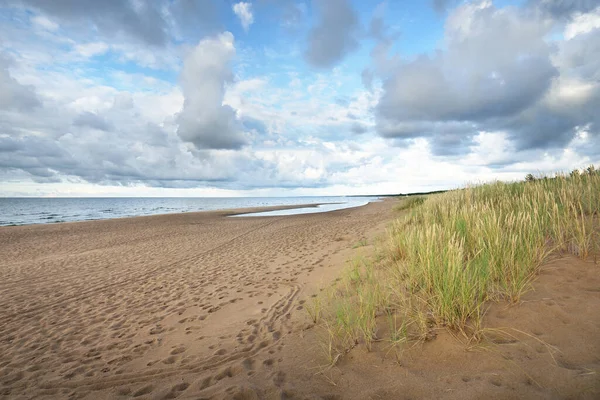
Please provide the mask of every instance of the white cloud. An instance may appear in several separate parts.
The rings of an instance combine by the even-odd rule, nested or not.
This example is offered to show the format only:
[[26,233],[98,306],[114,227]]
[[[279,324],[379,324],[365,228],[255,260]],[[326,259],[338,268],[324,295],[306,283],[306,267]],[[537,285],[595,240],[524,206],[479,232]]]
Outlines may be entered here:
[[[461,47],[456,57],[441,57],[444,77],[459,89],[433,111],[456,105],[461,95],[477,97],[475,76],[495,88],[497,76],[510,86],[504,66],[519,67],[518,75],[534,74],[517,87],[520,94],[526,92],[528,82],[540,74],[540,69],[519,70],[540,52],[536,46],[527,47],[533,37],[559,72],[534,107],[543,107],[544,114],[531,107],[515,125],[537,128],[541,145],[549,142],[553,128],[566,119],[570,134],[554,148],[518,150],[512,127],[492,127],[483,131],[471,122],[399,121],[408,130],[441,130],[439,137],[414,137],[409,140],[389,139],[376,135],[376,108],[385,92],[396,89],[376,81],[369,91],[362,89],[355,65],[342,64],[320,74],[302,66],[300,44],[280,38],[265,45],[236,44],[230,32],[190,39],[188,30],[178,28],[175,13],[163,27],[168,42],[160,48],[161,38],[156,36],[152,46],[133,39],[140,35],[127,29],[118,29],[114,36],[106,23],[97,30],[77,27],[80,17],[51,20],[24,15],[0,27],[1,48],[15,60],[0,62],[0,129],[0,194],[115,195],[303,195],[392,193],[440,189],[494,179],[521,179],[529,172],[569,169],[599,160],[600,137],[595,109],[600,97],[598,53],[600,37],[595,11],[587,14],[570,14],[563,38],[546,41],[552,22],[524,19],[519,7],[496,8],[488,1],[464,4],[446,21],[447,51]],[[402,55],[387,57],[395,38],[387,34],[388,43],[374,51],[372,71],[383,78],[411,59]],[[443,93],[424,94],[425,84],[406,96],[408,105],[435,103]],[[254,22],[250,2],[236,11],[245,30]],[[93,56],[108,52],[106,69],[99,73]],[[313,21],[305,8],[299,20],[306,29]],[[462,154],[440,153],[440,145],[465,150]],[[461,128],[468,127],[472,141],[460,141]],[[116,14],[106,12],[94,21],[105,23]],[[264,55],[268,60],[267,69],[256,65]],[[193,3],[167,1],[165,16],[170,5]],[[516,63],[501,56],[516,53]],[[487,86],[484,99],[495,93]],[[533,137],[532,133],[524,131],[519,138]],[[323,34],[327,36],[329,25],[323,24]],[[562,28],[566,18],[553,26]],[[191,40],[197,45],[179,44]],[[432,63],[439,56],[429,55]]]
[[243,28],[247,32],[250,26],[254,21],[254,19],[252,11],[252,7],[251,3],[247,2],[240,2],[233,5],[232,8],[234,12],[239,18]]
[[50,31],[54,31],[58,30],[59,26],[58,24],[52,21],[48,18],[42,15],[38,15],[31,18],[31,22],[35,25],[43,29]]
[[592,30],[600,28],[600,6],[593,11],[586,13],[578,13],[574,15],[572,20],[565,28],[564,37],[568,40],[572,39],[578,35],[587,33],[592,31]]
[[92,43],[79,44],[74,47],[75,51],[80,55],[84,57],[88,58],[103,54],[108,51],[109,47],[106,43],[100,42],[90,42]]

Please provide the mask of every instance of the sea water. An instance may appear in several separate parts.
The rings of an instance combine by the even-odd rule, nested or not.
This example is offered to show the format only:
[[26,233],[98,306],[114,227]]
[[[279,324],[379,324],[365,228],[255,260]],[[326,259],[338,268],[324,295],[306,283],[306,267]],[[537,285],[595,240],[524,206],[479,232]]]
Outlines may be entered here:
[[364,205],[377,199],[373,197],[340,197],[336,196],[314,197],[263,197],[211,198],[92,198],[0,198],[0,226],[80,221],[175,213],[258,207],[295,205],[306,204],[328,204],[318,207],[296,209],[264,214],[261,215],[287,215],[303,213],[322,212]]

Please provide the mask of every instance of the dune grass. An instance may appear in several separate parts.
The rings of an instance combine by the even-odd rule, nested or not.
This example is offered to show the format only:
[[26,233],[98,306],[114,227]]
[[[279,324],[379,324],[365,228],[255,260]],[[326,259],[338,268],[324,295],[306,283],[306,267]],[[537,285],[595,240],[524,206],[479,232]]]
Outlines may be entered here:
[[551,178],[539,178],[517,183],[492,183],[411,200],[406,216],[395,221],[388,232],[387,239],[376,248],[374,257],[355,259],[340,283],[330,289],[321,303],[318,318],[326,329],[329,360],[335,360],[355,345],[362,343],[370,350],[373,341],[389,341],[392,345],[414,340],[427,340],[435,335],[435,330],[445,327],[462,334],[469,339],[477,339],[481,331],[486,302],[504,300],[515,303],[528,290],[541,265],[555,252],[569,252],[583,259],[598,254],[598,219],[600,215],[600,175],[597,171],[558,176]]
[[412,196],[404,199],[396,206],[394,208],[395,211],[401,211],[414,208],[424,203],[426,197],[422,196]]

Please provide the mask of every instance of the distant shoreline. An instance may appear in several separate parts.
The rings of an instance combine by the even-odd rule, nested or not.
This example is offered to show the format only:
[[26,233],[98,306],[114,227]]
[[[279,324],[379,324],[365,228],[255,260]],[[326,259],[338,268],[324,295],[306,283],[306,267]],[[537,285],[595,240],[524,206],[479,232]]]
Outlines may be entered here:
[[[40,220],[28,223],[4,223],[0,216],[0,228],[9,227],[47,225],[66,224],[105,221],[144,218],[184,215],[188,216],[199,213],[205,214],[209,213],[226,217],[229,216],[239,216],[256,218],[257,216],[245,214],[251,214],[274,211],[315,208],[325,205],[340,204],[348,204],[339,202],[321,202],[317,203],[310,203],[251,207],[233,207],[217,209],[203,210],[177,211],[165,212],[142,215],[118,215],[107,217],[68,220],[61,219],[57,214],[47,214],[56,216],[56,219]],[[338,209],[318,211],[315,213],[321,213],[335,211]],[[342,207],[339,209],[351,208],[356,206],[350,207]],[[359,203],[356,207],[366,205]],[[299,215],[304,213],[298,213],[293,215]]]

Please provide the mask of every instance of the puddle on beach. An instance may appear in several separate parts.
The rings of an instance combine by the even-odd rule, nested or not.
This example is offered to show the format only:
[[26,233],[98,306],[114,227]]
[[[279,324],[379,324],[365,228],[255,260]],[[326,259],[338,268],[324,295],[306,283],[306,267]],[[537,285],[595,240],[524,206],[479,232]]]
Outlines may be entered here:
[[376,199],[364,200],[354,202],[340,203],[334,203],[322,204],[314,206],[290,209],[279,210],[250,213],[232,215],[229,217],[254,217],[277,216],[284,216],[304,214],[319,213],[327,212],[363,206],[371,202],[376,201],[380,201]]

